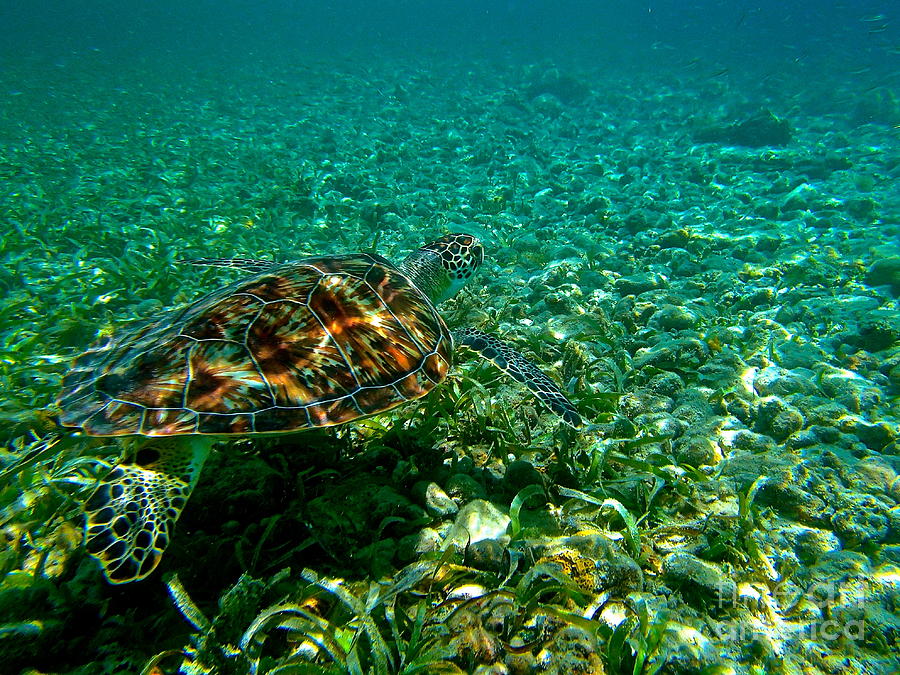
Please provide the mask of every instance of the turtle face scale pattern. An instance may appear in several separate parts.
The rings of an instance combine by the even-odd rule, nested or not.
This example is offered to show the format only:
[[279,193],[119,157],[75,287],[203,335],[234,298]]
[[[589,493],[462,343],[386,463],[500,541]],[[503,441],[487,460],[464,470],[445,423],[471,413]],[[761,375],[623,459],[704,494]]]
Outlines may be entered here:
[[409,255],[400,265],[402,271],[415,281],[416,286],[424,291],[433,302],[437,304],[453,296],[464,286],[484,260],[484,250],[479,240],[471,235],[458,234],[446,236],[423,246]]
[[78,358],[63,381],[61,424],[78,427],[95,436],[272,433],[336,425],[388,409],[425,395],[446,376],[452,361],[452,340],[447,327],[428,298],[409,279],[381,256],[359,254],[313,258],[272,267],[218,291],[189,306],[97,345]]

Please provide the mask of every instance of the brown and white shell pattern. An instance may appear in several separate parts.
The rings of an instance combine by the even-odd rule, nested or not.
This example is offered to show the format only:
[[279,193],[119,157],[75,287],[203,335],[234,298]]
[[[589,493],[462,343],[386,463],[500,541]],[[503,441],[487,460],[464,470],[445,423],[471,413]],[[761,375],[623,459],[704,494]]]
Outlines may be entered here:
[[61,423],[96,436],[206,434],[238,434],[284,432],[342,424],[361,417],[384,411],[424,395],[445,378],[451,364],[452,342],[448,328],[429,299],[387,260],[375,254],[316,257],[276,266],[232,284],[188,306],[110,337],[79,356],[64,379],[59,403]]

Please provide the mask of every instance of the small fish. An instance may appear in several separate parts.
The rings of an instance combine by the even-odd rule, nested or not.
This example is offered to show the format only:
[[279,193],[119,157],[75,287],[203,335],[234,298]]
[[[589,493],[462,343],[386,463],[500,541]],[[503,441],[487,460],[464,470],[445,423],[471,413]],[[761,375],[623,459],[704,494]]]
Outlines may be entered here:
[[883,24],[883,25],[873,28],[868,31],[869,34],[874,34],[881,33],[887,30],[889,26],[887,25],[889,24]]
[[859,19],[861,22],[872,23],[883,21],[886,19],[885,14],[877,14],[875,15],[865,16]]

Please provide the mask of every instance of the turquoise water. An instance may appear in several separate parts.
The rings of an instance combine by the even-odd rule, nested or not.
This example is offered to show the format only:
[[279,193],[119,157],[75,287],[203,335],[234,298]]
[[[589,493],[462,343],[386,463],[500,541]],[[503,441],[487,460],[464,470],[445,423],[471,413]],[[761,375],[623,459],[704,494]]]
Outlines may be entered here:
[[[647,3],[627,9],[517,2],[426,7],[413,3],[304,7],[303,3],[107,5],[0,10],[0,206],[0,416],[0,527],[0,673],[503,672],[898,672],[900,364],[900,168],[897,16],[887,3],[794,7]],[[137,438],[92,437],[60,425],[62,381],[80,352],[146,326],[170,327],[175,309],[250,277],[253,271],[187,265],[198,257],[279,261],[374,251],[399,264],[411,250],[452,231],[476,235],[484,244],[486,260],[462,293],[436,308],[451,329],[474,328],[497,335],[542,370],[577,407],[586,424],[572,430],[520,385],[471,352],[460,348],[446,381],[416,402],[353,423],[283,435],[241,434],[217,439],[156,569],[140,582],[108,584],[84,524],[117,463],[171,488],[178,472],[147,458],[180,457],[189,444],[140,446]]]

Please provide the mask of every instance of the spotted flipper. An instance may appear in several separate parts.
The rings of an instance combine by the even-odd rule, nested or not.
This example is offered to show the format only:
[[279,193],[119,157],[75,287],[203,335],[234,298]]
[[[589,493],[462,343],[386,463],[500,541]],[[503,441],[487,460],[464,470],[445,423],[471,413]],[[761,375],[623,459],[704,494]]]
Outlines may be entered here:
[[179,262],[197,266],[206,266],[223,267],[242,270],[251,273],[257,273],[262,272],[280,264],[273,261],[243,258],[232,258],[222,259],[202,258],[200,259],[183,260]]
[[576,429],[582,425],[581,416],[573,405],[554,382],[533,363],[511,347],[493,335],[471,328],[452,331],[454,343],[472,349],[512,378],[522,383],[541,401],[546,405],[565,422]]
[[155,440],[140,447],[131,463],[117,464],[101,482],[85,504],[86,523],[85,528],[87,551],[100,562],[109,581],[115,585],[145,578],[155,569],[171,537],[174,525],[195,485],[204,461],[209,453],[212,444],[207,438],[190,437],[184,440]]

